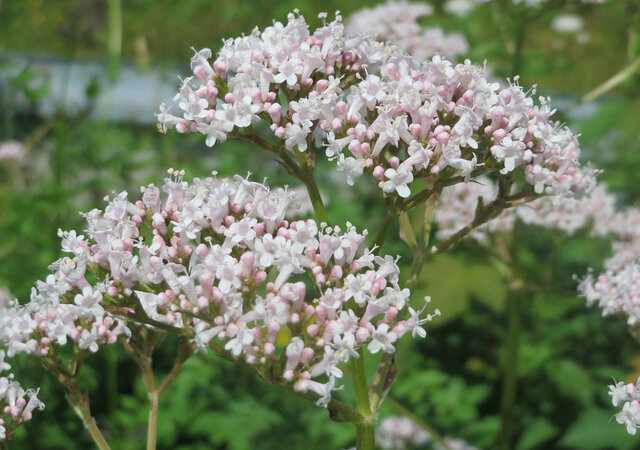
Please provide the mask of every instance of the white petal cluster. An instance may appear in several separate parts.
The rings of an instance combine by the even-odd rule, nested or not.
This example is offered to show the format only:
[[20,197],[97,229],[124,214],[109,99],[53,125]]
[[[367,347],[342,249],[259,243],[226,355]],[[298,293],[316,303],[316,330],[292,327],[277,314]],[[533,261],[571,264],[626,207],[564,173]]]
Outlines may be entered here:
[[578,288],[580,293],[586,298],[588,304],[597,304],[603,311],[603,315],[617,314],[625,317],[629,325],[634,326],[640,321],[640,229],[638,225],[640,218],[640,211],[636,208],[629,209],[611,214],[605,210],[600,215],[602,235],[611,235],[616,241],[612,244],[613,254],[605,263],[605,272],[597,276],[590,272],[582,281]]
[[424,337],[422,325],[433,317],[408,307],[408,317],[400,320],[399,312],[407,309],[410,291],[399,286],[399,269],[393,257],[375,256],[363,246],[366,234],[358,233],[349,223],[344,230],[307,220],[287,221],[294,199],[286,190],[270,191],[265,185],[243,179],[195,178],[191,184],[183,181],[184,173],[171,170],[160,189],[152,184],[142,190],[142,200],[130,202],[126,191],[112,197],[104,211],[94,210],[85,214],[88,225],[85,238],[73,232],[61,233],[63,251],[70,254],[50,266],[56,272],[38,284],[27,307],[14,307],[1,317],[0,336],[13,354],[20,351],[46,355],[54,345],[63,345],[71,338],[80,349],[97,350],[99,344],[115,342],[117,336],[129,333],[121,318],[187,336],[203,351],[213,345],[237,359],[252,365],[271,382],[290,384],[296,391],[317,393],[320,405],[327,406],[342,374],[339,365],[358,355],[358,350],[393,353],[397,340],[407,333]]
[[596,277],[592,274],[588,274],[581,282],[578,288],[579,292],[586,298],[587,304],[597,304],[602,310],[604,315],[619,314],[625,317],[629,325],[636,325],[640,320],[640,262],[636,261],[616,270],[608,270]]
[[264,121],[289,152],[304,152],[313,147],[325,146],[327,155],[350,182],[364,173],[374,176],[387,196],[408,197],[415,180],[427,177],[448,178],[461,175],[467,179],[477,167],[507,175],[516,170],[523,171],[527,182],[539,193],[574,193],[579,196],[589,187],[591,174],[581,172],[578,160],[580,151],[576,137],[566,128],[550,119],[554,112],[543,97],[538,104],[514,80],[506,89],[488,80],[484,69],[467,62],[455,65],[439,56],[423,62],[365,36],[346,37],[340,16],[311,33],[302,15],[290,14],[287,24],[277,22],[263,31],[255,30],[248,36],[227,40],[212,64],[212,50],[204,49],[196,53],[192,60],[193,75],[185,79],[176,97],[182,116],[173,115],[162,105],[158,120],[163,130],[174,128],[183,133],[203,133],[209,146],[241,133],[252,123]]
[[425,444],[431,440],[431,436],[410,418],[403,416],[392,416],[381,420],[376,430],[376,445],[382,449],[396,450],[411,449]]
[[[444,448],[440,443],[433,441],[431,435],[410,418],[403,416],[392,416],[381,420],[376,430],[376,446],[381,449],[390,450],[397,450],[412,449],[417,447],[421,447],[429,442],[433,442],[433,448],[437,450],[443,450]],[[462,439],[458,439],[446,437],[444,440],[449,450],[478,450]]]
[[363,8],[353,13],[345,27],[348,35],[368,34],[377,40],[391,43],[420,61],[438,55],[454,60],[468,51],[469,45],[463,35],[454,32],[446,33],[441,27],[424,27],[420,25],[419,20],[432,14],[432,7],[424,3],[412,3],[405,0],[389,0],[385,3],[369,8]]
[[620,382],[610,386],[609,394],[612,398],[612,402],[613,406],[618,407],[622,403],[622,408],[616,415],[616,421],[620,424],[625,425],[626,429],[629,434],[635,435],[640,424],[640,379],[635,383],[637,384]]
[[5,352],[0,349],[0,442],[4,441],[21,423],[31,420],[34,410],[43,410],[45,405],[38,398],[39,389],[31,389],[25,390],[15,378],[13,373],[5,373],[12,368],[5,360]]

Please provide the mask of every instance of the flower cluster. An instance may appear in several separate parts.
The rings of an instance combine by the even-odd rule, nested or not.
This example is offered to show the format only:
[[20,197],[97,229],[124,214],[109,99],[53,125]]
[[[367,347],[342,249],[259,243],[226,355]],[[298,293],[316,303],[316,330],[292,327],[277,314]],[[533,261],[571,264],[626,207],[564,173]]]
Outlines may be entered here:
[[[490,179],[486,177],[479,177],[466,183],[460,183],[443,189],[440,198],[440,202],[434,216],[434,221],[438,226],[436,237],[442,240],[448,238],[462,228],[468,225],[474,220],[479,201],[486,205],[498,197],[498,186]],[[508,232],[514,227],[515,216],[509,211],[505,211],[497,217],[471,231],[469,236],[480,242],[486,241],[487,235],[499,232]]]
[[505,88],[487,80],[484,69],[467,62],[455,65],[437,55],[431,61],[421,62],[388,45],[382,44],[362,35],[346,37],[340,16],[311,33],[303,17],[290,13],[287,25],[277,22],[263,31],[255,30],[249,35],[226,41],[213,63],[208,62],[213,53],[208,49],[199,50],[192,59],[193,76],[185,78],[176,97],[182,116],[172,115],[164,104],[157,118],[162,129],[175,128],[182,133],[198,132],[207,136],[206,143],[210,146],[231,136],[243,136],[242,130],[259,121],[267,123],[274,136],[282,141],[281,151],[308,152],[311,147],[326,146],[326,156],[335,161],[350,183],[364,173],[372,175],[387,196],[410,197],[413,181],[430,176],[446,178],[460,175],[467,178],[479,167],[483,172],[499,171],[503,176],[519,169],[537,193],[581,195],[590,185],[577,162],[580,151],[576,137],[568,129],[550,120],[553,111],[543,97],[538,105],[514,80]]
[[376,430],[376,445],[382,449],[402,450],[414,448],[425,444],[431,440],[431,436],[410,418],[403,416],[392,416],[381,420]]
[[[444,6],[445,11],[452,14],[461,15],[466,15],[481,5],[489,2],[489,0],[448,0]],[[513,0],[513,4],[522,5],[526,7],[537,7],[548,1],[546,0]],[[604,3],[608,0],[582,0],[582,3],[589,4],[599,4]]]
[[[486,241],[488,235],[500,232],[507,232],[512,230],[517,219],[527,224],[560,231],[570,235],[589,226],[593,235],[603,236],[610,234],[616,214],[615,205],[615,197],[608,193],[604,186],[598,186],[591,191],[590,196],[580,199],[566,198],[558,202],[556,198],[548,196],[542,197],[516,208],[506,209],[496,217],[471,231],[470,236],[480,242]],[[497,184],[487,177],[479,177],[470,182],[457,184],[443,189],[440,200],[440,205],[435,214],[434,220],[438,225],[437,237],[444,240],[473,221],[477,211],[480,200],[484,206],[497,199],[499,192]]]
[[97,350],[99,343],[111,343],[129,332],[122,319],[174,332],[192,340],[201,349],[211,348],[251,365],[269,381],[290,384],[296,391],[317,393],[320,405],[327,405],[342,373],[339,364],[360,356],[359,351],[394,353],[396,341],[406,334],[424,337],[422,325],[433,317],[408,307],[409,290],[399,287],[399,271],[395,258],[376,256],[362,247],[367,233],[358,233],[349,223],[344,231],[308,220],[286,221],[293,199],[286,190],[271,191],[262,184],[242,179],[195,178],[192,184],[183,181],[184,173],[171,170],[161,189],[153,185],[142,189],[142,200],[130,203],[126,191],[112,197],[104,211],[94,210],[85,214],[88,224],[87,237],[71,232],[62,233],[62,250],[70,255],[50,266],[56,271],[34,289],[29,305],[8,310],[0,325],[0,334],[12,353],[20,351],[47,355],[52,344],[64,344],[69,337],[82,349]]
[[619,270],[610,269],[596,277],[590,273],[581,281],[578,290],[586,299],[588,305],[596,304],[603,310],[603,315],[620,314],[626,317],[628,324],[633,326],[640,322],[640,263],[636,261],[623,267]]
[[96,352],[100,344],[114,344],[120,335],[128,336],[130,332],[123,320],[115,318],[104,309],[101,303],[109,285],[105,282],[90,285],[86,277],[88,273],[87,265],[94,262],[90,260],[90,250],[82,239],[72,232],[64,235],[63,250],[66,244],[76,241],[80,246],[72,248],[78,253],[72,258],[65,257],[50,266],[57,272],[48,276],[45,281],[39,281],[32,290],[30,302],[24,306],[16,304],[4,311],[0,316],[0,342],[6,344],[8,356],[13,356],[19,353],[26,353],[44,357],[56,355],[56,346],[65,345],[70,340],[81,350],[88,352]]
[[610,215],[606,211],[601,214],[604,229],[617,240],[612,244],[613,254],[605,263],[605,272],[597,276],[590,273],[582,280],[578,288],[579,292],[586,298],[588,304],[597,304],[603,311],[603,315],[617,314],[625,317],[629,325],[633,326],[640,322],[640,230],[637,225],[640,218],[640,209],[631,208]]
[[432,6],[422,3],[411,3],[404,0],[397,1],[389,0],[386,3],[369,8],[363,8],[352,15],[345,28],[348,35],[363,34],[371,34],[373,38],[396,45],[401,50],[420,60],[425,60],[437,54],[452,60],[467,53],[469,45],[464,36],[458,33],[446,33],[441,27],[422,27],[419,23],[420,19],[432,14]]
[[617,407],[623,402],[623,406],[620,412],[616,414],[616,421],[620,424],[624,424],[629,434],[635,435],[638,427],[640,427],[640,378],[635,384],[631,383],[618,382],[614,385],[611,385],[609,393],[612,398],[613,406]]
[[26,152],[26,148],[21,142],[17,141],[5,141],[0,143],[0,161],[7,160],[20,160],[24,158]]
[[39,390],[35,389],[24,390],[18,381],[16,381],[12,373],[5,374],[11,367],[5,360],[5,352],[0,349],[0,443],[8,438],[13,431],[22,423],[31,420],[33,411],[37,409],[40,410],[44,409],[44,404],[38,398],[38,394]]
[[[381,421],[376,430],[376,446],[381,449],[396,450],[410,449],[422,446],[432,441],[434,450],[442,450],[445,448],[439,442],[434,442],[431,435],[424,430],[415,422],[409,418],[404,416],[392,416],[386,418]],[[449,450],[476,450],[476,448],[469,445],[465,440],[446,437],[444,442]]]

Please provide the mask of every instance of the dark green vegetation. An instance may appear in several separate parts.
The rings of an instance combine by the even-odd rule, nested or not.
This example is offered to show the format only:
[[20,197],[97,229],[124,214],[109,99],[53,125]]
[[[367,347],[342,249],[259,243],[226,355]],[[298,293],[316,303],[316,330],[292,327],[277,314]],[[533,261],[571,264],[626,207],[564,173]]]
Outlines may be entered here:
[[[589,266],[598,270],[609,251],[608,243],[582,235],[568,239],[548,231],[519,226],[507,244],[514,262],[511,269],[524,286],[516,289],[480,248],[468,242],[454,255],[439,257],[425,265],[414,299],[430,294],[444,316],[430,324],[424,342],[405,341],[397,359],[398,375],[392,391],[396,398],[442,434],[463,438],[482,448],[495,448],[499,433],[501,377],[505,367],[508,303],[517,301],[520,311],[517,399],[512,414],[517,448],[620,449],[639,447],[614,420],[607,387],[612,378],[635,380],[640,370],[640,352],[621,319],[601,317],[600,310],[590,309],[575,294],[574,274],[584,274]],[[97,107],[91,100],[110,87],[87,78],[84,85],[89,108],[73,114],[60,109],[46,119],[36,113],[36,106],[51,94],[46,77],[35,76],[28,66],[17,71],[1,60],[0,140],[19,139],[30,147],[26,159],[20,163],[0,162],[0,284],[25,301],[34,281],[46,277],[48,265],[60,255],[56,229],[82,228],[82,219],[76,212],[101,207],[104,194],[127,189],[136,196],[138,185],[160,181],[168,167],[186,168],[188,177],[205,176],[214,168],[222,175],[251,173],[275,186],[294,182],[264,153],[244,142],[230,141],[211,150],[200,136],[160,136],[153,127],[110,122],[99,113],[90,120],[88,113]],[[106,0],[1,0],[0,5],[0,52],[36,53],[66,59],[92,59],[104,62],[115,81],[120,64],[133,64],[141,71],[179,68],[185,74],[191,46],[218,48],[220,40],[284,18],[291,9],[298,8],[311,21],[319,10],[311,0],[292,1],[131,0],[122,2]],[[286,392],[268,386],[215,356],[200,355],[186,363],[183,373],[162,399],[158,440],[161,448],[190,449],[346,448],[354,443],[351,426],[330,422],[325,411]],[[601,7],[582,7],[590,40],[581,46],[571,37],[560,37],[549,30],[550,14],[528,25],[520,66],[522,85],[538,84],[539,92],[576,100],[638,57],[638,13],[629,2],[613,0]],[[629,206],[640,201],[638,178],[640,163],[640,77],[636,74],[599,102],[596,111],[584,118],[566,117],[569,126],[582,133],[584,155],[605,171],[601,177]],[[141,449],[146,435],[146,398],[135,364],[116,349],[107,348],[89,360],[84,382],[92,391],[92,403],[98,422],[115,449]],[[8,447],[18,449],[85,449],[91,443],[65,402],[61,387],[29,358],[20,358],[15,364],[24,386],[39,385],[48,408],[22,429]],[[320,165],[318,183],[329,200],[329,213],[336,223],[350,222],[374,231],[384,215],[377,188],[362,177],[352,191],[335,182],[334,165],[326,162]],[[446,17],[439,13],[425,21],[463,32],[471,40],[471,57],[476,63],[486,59],[497,76],[508,76],[514,64],[488,11],[462,19]],[[341,9],[345,16],[363,5],[357,0],[323,1],[322,10]],[[395,230],[384,246],[387,254],[409,252]],[[168,371],[172,363],[158,355],[158,372]],[[503,31],[508,35],[525,23],[516,18]],[[174,342],[168,341],[163,351],[172,356]],[[29,107],[17,108],[19,98]],[[395,413],[388,405],[382,414]]]

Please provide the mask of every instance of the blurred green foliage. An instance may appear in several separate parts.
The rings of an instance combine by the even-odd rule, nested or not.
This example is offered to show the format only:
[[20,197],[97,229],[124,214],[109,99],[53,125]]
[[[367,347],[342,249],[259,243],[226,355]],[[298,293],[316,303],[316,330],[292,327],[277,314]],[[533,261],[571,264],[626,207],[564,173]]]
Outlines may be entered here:
[[[134,196],[139,185],[159,181],[168,167],[186,168],[188,177],[205,176],[214,169],[223,176],[252,172],[255,179],[267,177],[273,186],[293,183],[268,156],[243,142],[231,141],[208,150],[199,136],[159,135],[153,128],[89,117],[98,95],[104,88],[96,78],[86,79],[87,110],[72,114],[59,108],[51,117],[40,117],[35,107],[51,93],[46,79],[38,80],[28,66],[14,74],[0,66],[8,90],[2,93],[0,140],[17,139],[26,143],[29,152],[23,162],[0,162],[0,284],[25,301],[34,281],[46,277],[48,265],[60,255],[56,229],[83,228],[79,212],[102,206],[104,194],[127,189]],[[640,371],[639,351],[621,320],[601,317],[600,311],[586,308],[583,299],[576,298],[574,274],[584,274],[589,266],[598,269],[609,252],[608,243],[581,235],[568,239],[543,230],[518,226],[514,234],[515,270],[525,283],[516,419],[519,450],[540,448],[589,449],[621,449],[640,448],[611,418],[613,414],[606,388],[612,377],[632,380]],[[481,448],[494,448],[499,427],[500,367],[506,335],[505,303],[514,295],[502,268],[494,265],[479,246],[466,242],[458,253],[433,259],[425,266],[414,296],[416,306],[428,294],[444,316],[429,325],[425,341],[403,343],[397,357],[398,375],[391,394],[442,434],[465,439]],[[268,386],[234,366],[209,354],[188,360],[182,374],[162,398],[159,431],[160,449],[339,449],[354,444],[352,427],[330,421],[327,412],[285,391]],[[311,18],[321,10],[341,9],[345,16],[364,5],[361,1],[257,0],[240,2],[228,0],[131,0],[121,3],[122,58],[140,69],[185,67],[191,46],[217,48],[222,38],[249,32],[255,26],[264,26],[295,8]],[[572,100],[598,85],[627,63],[629,2],[614,1],[600,8],[580,7],[591,40],[583,45],[549,32],[549,16],[530,24],[521,68],[523,84],[538,83],[540,92],[560,93]],[[91,58],[107,61],[110,36],[109,2],[98,0],[1,0],[0,5],[0,52],[37,53],[62,58]],[[628,205],[639,201],[640,134],[638,128],[640,83],[637,74],[586,114],[566,116],[566,121],[581,134],[586,157],[605,170],[601,177]],[[91,389],[94,414],[115,449],[141,449],[146,435],[146,398],[136,367],[119,349],[109,349],[90,358],[83,382]],[[48,408],[17,433],[10,449],[85,449],[92,444],[65,402],[62,388],[30,358],[18,358],[16,366],[24,385],[38,385]],[[384,214],[378,189],[368,180],[359,180],[354,189],[347,189],[322,157],[317,180],[328,200],[329,214],[336,223],[349,222],[374,231]],[[472,43],[470,57],[478,63],[486,58],[497,76],[513,75],[503,38],[491,24],[489,11],[462,18],[445,16],[438,1],[435,15],[425,21],[463,32]],[[169,372],[175,342],[168,341],[156,357],[158,372]],[[384,250],[411,259],[396,229]],[[17,107],[18,98],[27,99],[27,107]],[[348,383],[341,396],[352,398]],[[382,416],[395,413],[385,404]],[[369,360],[371,373],[377,361]]]

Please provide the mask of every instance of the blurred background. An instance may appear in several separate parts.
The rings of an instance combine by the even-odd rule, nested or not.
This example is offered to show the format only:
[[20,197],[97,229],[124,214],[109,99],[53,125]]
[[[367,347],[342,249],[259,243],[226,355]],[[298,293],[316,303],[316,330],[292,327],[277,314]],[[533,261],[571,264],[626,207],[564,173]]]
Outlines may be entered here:
[[[354,11],[380,2],[355,0],[296,1],[238,0],[0,0],[0,286],[24,302],[35,280],[46,278],[48,265],[60,256],[57,229],[83,229],[80,212],[102,207],[104,195],[129,189],[133,197],[142,184],[160,183],[169,166],[187,170],[187,178],[207,176],[214,169],[224,176],[252,172],[258,181],[268,176],[270,185],[296,185],[267,155],[243,142],[231,141],[209,150],[200,135],[159,134],[153,114],[161,102],[171,102],[181,74],[188,75],[191,47],[219,49],[223,40],[284,19],[296,7],[315,28],[318,12],[341,10],[346,21]],[[519,225],[506,241],[516,245],[514,269],[528,287],[515,293],[503,273],[488,262],[480,246],[469,244],[426,265],[414,298],[430,295],[443,316],[429,325],[425,341],[405,341],[397,359],[398,375],[391,394],[443,435],[462,438],[480,448],[495,448],[499,429],[501,362],[508,342],[506,305],[514,295],[520,297],[521,319],[518,396],[512,419],[516,429],[515,449],[640,449],[640,444],[615,422],[607,388],[612,378],[635,381],[640,371],[640,352],[621,319],[606,317],[576,296],[574,274],[584,275],[589,267],[599,270],[610,252],[609,243],[581,234],[568,238],[549,231]],[[595,101],[579,104],[582,97],[636,61],[640,52],[640,4],[636,1],[612,0],[599,6],[559,0],[531,8],[526,3],[497,0],[471,8],[472,1],[433,0],[434,13],[420,20],[420,26],[435,26],[464,35],[469,47],[458,59],[486,65],[498,81],[520,73],[520,84],[552,97],[560,119],[582,135],[583,158],[605,171],[600,177],[626,206],[640,201],[640,77],[637,70]],[[340,449],[354,444],[352,426],[329,421],[326,411],[260,381],[210,354],[190,359],[182,375],[162,398],[159,431],[160,449]],[[84,383],[91,389],[94,414],[114,449],[143,449],[146,432],[146,398],[135,364],[116,348],[106,348],[89,360]],[[92,446],[79,421],[66,405],[61,387],[29,358],[15,362],[23,386],[39,386],[47,408],[17,433],[11,449],[86,449]],[[350,190],[329,164],[320,164],[318,178],[333,220],[375,230],[384,213],[376,186],[363,178]],[[385,253],[407,255],[408,249],[395,232],[385,245]],[[172,363],[158,356],[158,371],[168,370]],[[390,406],[384,406],[381,416],[398,413]],[[517,59],[509,42],[520,45]],[[574,17],[562,25],[561,16]]]

